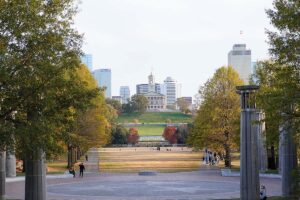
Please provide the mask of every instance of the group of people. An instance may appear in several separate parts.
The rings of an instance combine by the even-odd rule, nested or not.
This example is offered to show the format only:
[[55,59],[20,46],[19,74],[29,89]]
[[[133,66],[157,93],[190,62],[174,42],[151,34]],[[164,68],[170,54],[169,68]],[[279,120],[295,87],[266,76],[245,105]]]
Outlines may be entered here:
[[[79,177],[83,177],[83,172],[85,171],[85,167],[83,163],[79,164],[79,170],[80,172]],[[74,179],[76,174],[75,170],[74,166],[69,169],[69,173],[73,175],[73,177]]]
[[219,155],[215,152],[213,154],[213,152],[206,149],[205,150],[203,158],[203,163],[205,164],[214,165],[218,165],[219,163],[220,159]]

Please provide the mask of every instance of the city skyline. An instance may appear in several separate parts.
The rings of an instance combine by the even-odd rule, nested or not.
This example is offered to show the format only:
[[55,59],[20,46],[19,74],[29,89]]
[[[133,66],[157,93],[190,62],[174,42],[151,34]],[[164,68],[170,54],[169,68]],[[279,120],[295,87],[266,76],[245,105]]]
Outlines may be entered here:
[[[214,0],[207,2],[189,0],[185,1],[180,0],[146,1],[129,0],[121,1],[96,1],[86,0],[79,5],[80,11],[75,24],[79,32],[85,33],[84,53],[93,54],[94,69],[109,68],[113,71],[112,82],[112,95],[117,95],[121,85],[128,85],[131,91],[135,91],[135,85],[144,82],[144,77],[153,71],[156,76],[157,82],[161,82],[168,76],[174,77],[178,82],[182,83],[182,96],[193,96],[197,93],[199,86],[204,84],[213,74],[216,69],[227,64],[227,54],[234,44],[243,43],[252,51],[252,61],[268,59],[268,47],[265,29],[271,29],[264,9],[272,8],[272,1],[246,0],[240,1],[234,0],[220,1]],[[242,29],[243,35],[239,35]]]

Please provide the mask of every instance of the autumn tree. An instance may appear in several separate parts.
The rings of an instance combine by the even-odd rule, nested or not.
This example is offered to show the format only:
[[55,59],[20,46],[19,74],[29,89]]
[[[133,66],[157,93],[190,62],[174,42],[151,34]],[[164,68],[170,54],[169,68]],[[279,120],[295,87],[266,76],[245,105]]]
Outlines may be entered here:
[[130,127],[129,132],[127,139],[129,145],[130,144],[134,145],[138,142],[139,138],[138,130],[135,128],[131,128]]
[[122,110],[122,105],[119,101],[114,99],[106,98],[105,100],[106,104],[108,104],[114,108],[117,112],[119,114],[121,114]]
[[176,144],[177,142],[176,132],[177,128],[174,126],[168,126],[166,127],[165,127],[164,131],[162,136],[163,136],[165,140],[166,140],[171,144]]
[[202,86],[199,92],[202,98],[201,104],[194,122],[192,132],[189,136],[188,140],[191,145],[196,148],[201,148],[208,147],[225,153],[225,167],[231,167],[231,150],[237,147],[239,140],[239,135],[240,103],[240,99],[238,94],[236,94],[236,86],[244,84],[239,77],[237,72],[231,67],[221,67],[214,73],[213,77],[206,82],[204,86]]
[[5,150],[5,146],[14,145],[26,158],[25,199],[42,200],[46,198],[45,192],[46,190],[42,171],[44,170],[44,151],[48,156],[62,152],[61,142],[70,136],[68,129],[80,111],[86,110],[90,105],[90,100],[96,97],[100,90],[86,88],[84,82],[77,77],[76,70],[79,66],[80,60],[82,37],[73,27],[73,18],[77,11],[76,6],[72,0],[58,0],[54,1],[42,0],[34,0],[30,1],[0,1],[0,8],[0,97],[1,105],[0,114],[1,150]]
[[182,98],[178,98],[176,103],[177,103],[178,106],[181,112],[186,113],[186,114],[190,113],[189,107],[189,103],[184,99]]
[[[117,111],[109,105],[107,105],[104,99],[104,92],[102,89],[95,97],[90,100],[90,106],[85,110],[75,110],[75,112],[78,112],[77,116],[74,120],[73,129],[70,128],[70,137],[66,140],[68,147],[69,152],[68,161],[68,167],[72,166],[76,161],[79,157],[81,152],[86,152],[89,148],[99,146],[105,145],[110,142],[111,130],[111,123],[113,123],[117,115]],[[97,83],[88,69],[85,65],[81,65],[76,71],[78,79],[82,80],[85,84],[86,88],[91,89],[97,89]],[[75,149],[75,153],[80,154],[73,159],[74,156],[69,156],[73,154],[74,149]]]

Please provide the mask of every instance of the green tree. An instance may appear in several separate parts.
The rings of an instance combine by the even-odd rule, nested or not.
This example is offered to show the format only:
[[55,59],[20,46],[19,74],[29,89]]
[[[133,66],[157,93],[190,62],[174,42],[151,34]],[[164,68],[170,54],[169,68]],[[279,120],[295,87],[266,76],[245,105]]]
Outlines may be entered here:
[[114,144],[127,144],[128,131],[125,127],[121,125],[118,125],[112,128],[112,138],[111,143]]
[[133,108],[134,111],[140,113],[138,114],[142,114],[145,113],[147,108],[148,102],[147,98],[143,95],[139,95],[135,94],[137,95],[133,95],[131,99],[132,104]]
[[180,144],[186,144],[186,143],[188,136],[188,125],[180,125],[179,128],[178,126],[175,134],[177,139],[177,143]]
[[129,114],[134,112],[134,108],[131,101],[127,102],[129,103],[123,104],[122,105],[122,112],[124,113],[128,113]]
[[45,199],[45,191],[44,184],[35,184],[42,188],[37,189],[32,187],[39,176],[34,176],[36,168],[30,168],[35,164],[42,170],[44,165],[40,161],[45,151],[49,155],[61,152],[62,148],[59,141],[64,141],[69,135],[68,126],[73,123],[80,110],[86,110],[90,105],[90,99],[95,98],[100,90],[91,90],[86,88],[84,82],[78,78],[75,72],[80,62],[79,57],[81,50],[82,36],[72,27],[74,14],[78,11],[72,0],[58,0],[54,1],[42,0],[32,0],[30,1],[0,1],[0,8],[0,96],[1,102],[0,117],[1,147],[14,144],[26,156],[26,180],[25,199]]
[[122,104],[117,100],[108,98],[104,100],[107,102],[105,103],[111,105],[118,113],[119,115],[122,111]]
[[[273,26],[278,30],[274,31],[267,31],[270,47],[270,52],[272,56],[272,61],[268,63],[263,63],[262,71],[269,72],[273,75],[261,76],[260,77],[261,86],[265,89],[260,92],[262,104],[267,113],[266,115],[266,119],[272,127],[279,123],[282,127],[284,126],[288,133],[290,133],[294,141],[299,141],[299,121],[300,114],[299,110],[300,102],[300,97],[297,92],[300,88],[299,83],[300,79],[299,75],[300,71],[300,25],[299,21],[300,15],[300,2],[297,0],[274,0],[274,8],[267,10],[267,13]],[[293,175],[298,174],[290,183],[287,188],[283,193],[291,198],[291,196],[299,196],[299,172],[297,169],[297,162],[293,162],[296,164],[287,165],[292,168],[288,176],[292,177]],[[292,154],[290,160],[297,161],[297,154]],[[266,104],[267,102],[272,103],[273,108]],[[267,88],[269,83],[272,88]],[[279,132],[276,130],[275,134]]]
[[202,148],[206,147],[215,149],[217,151],[225,153],[225,167],[231,167],[231,153],[232,149],[237,147],[238,143],[239,131],[240,107],[240,101],[239,96],[236,92],[236,86],[244,84],[239,77],[237,72],[231,67],[220,67],[215,73],[212,78],[208,80],[199,92],[201,94],[202,100],[198,113],[193,126],[192,132],[189,136],[188,140],[191,145],[196,148]]

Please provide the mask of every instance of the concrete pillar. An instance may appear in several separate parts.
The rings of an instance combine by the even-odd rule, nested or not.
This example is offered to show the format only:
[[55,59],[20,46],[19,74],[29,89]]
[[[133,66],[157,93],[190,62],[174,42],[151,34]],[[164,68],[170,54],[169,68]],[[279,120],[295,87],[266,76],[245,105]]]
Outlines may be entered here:
[[5,166],[6,155],[5,151],[0,152],[0,200],[4,200],[5,198],[6,191],[5,190],[5,184],[6,180],[4,179],[6,179]]
[[261,121],[265,119],[264,114],[262,111],[258,111],[256,114],[256,120],[258,123],[256,124],[257,132],[258,136],[257,134],[258,153],[259,170],[260,172],[264,172],[267,170],[268,166],[268,162],[266,146],[266,139],[265,126],[265,122],[263,122]]
[[241,96],[241,118],[240,147],[241,151],[240,160],[240,198],[244,200],[259,200],[260,188],[259,174],[258,151],[258,140],[257,125],[254,123],[257,119],[257,112],[255,104],[255,92],[258,88],[258,86],[248,86],[238,86],[237,88],[238,92]]
[[15,152],[12,150],[10,150],[6,152],[6,177],[16,177],[16,161]]
[[46,179],[45,160],[45,156],[44,152],[40,151],[36,152],[33,153],[35,154],[29,154],[26,158],[26,166],[25,185],[25,200],[46,200]]
[[297,149],[293,138],[292,135],[291,129],[286,125],[280,127],[280,143],[281,149],[280,153],[282,153],[278,156],[282,157],[280,159],[282,178],[282,195],[286,197],[291,197],[295,194],[294,193],[298,186],[299,187],[295,176],[294,178],[293,175],[296,172],[297,168]]

